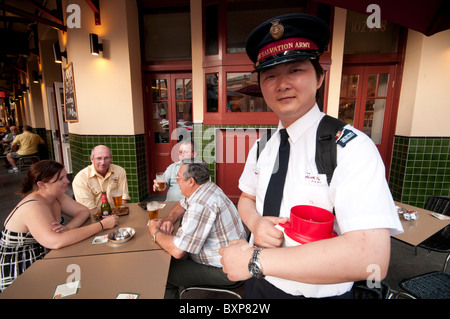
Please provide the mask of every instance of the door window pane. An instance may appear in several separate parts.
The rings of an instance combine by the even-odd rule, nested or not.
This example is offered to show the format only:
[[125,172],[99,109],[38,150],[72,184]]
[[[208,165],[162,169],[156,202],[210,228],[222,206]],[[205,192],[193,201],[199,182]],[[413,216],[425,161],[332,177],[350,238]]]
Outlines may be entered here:
[[354,125],[354,119],[355,111],[356,99],[346,99],[341,98],[339,104],[339,114],[338,118],[343,121],[347,123],[347,124]]
[[153,100],[156,100],[167,99],[167,80],[165,79],[156,79],[152,80],[152,96]]
[[184,93],[183,95],[183,90],[184,86],[183,79],[177,79],[175,80],[176,92],[176,99],[178,100],[183,99]]
[[153,114],[153,126],[155,142],[158,143],[169,143],[169,126],[168,107],[167,102],[152,102]]
[[387,92],[389,79],[389,73],[383,73],[379,74],[379,79],[377,96],[380,97],[385,97],[387,96]]
[[168,94],[167,79],[152,79],[152,105],[153,123],[154,137],[156,143],[169,143],[169,115],[168,104],[167,100],[168,98]]
[[206,96],[207,104],[207,112],[218,112],[218,73],[213,73],[215,74],[207,74],[206,77],[206,92],[207,98]]
[[227,73],[227,112],[271,112],[264,100],[257,81],[256,76],[249,72],[245,73]]
[[190,138],[192,130],[192,79],[175,79],[176,87],[176,106],[177,140],[179,141],[185,138]]
[[340,98],[341,97],[355,97],[357,96],[359,81],[359,76],[358,74],[354,74],[346,75],[348,74],[343,74],[341,80]]
[[359,79],[359,75],[357,74],[353,74],[355,75],[349,75],[349,78],[347,91],[348,97],[356,97],[358,92]]
[[368,83],[367,96],[370,97],[375,97],[375,94],[377,86],[378,74],[370,74],[368,78]]

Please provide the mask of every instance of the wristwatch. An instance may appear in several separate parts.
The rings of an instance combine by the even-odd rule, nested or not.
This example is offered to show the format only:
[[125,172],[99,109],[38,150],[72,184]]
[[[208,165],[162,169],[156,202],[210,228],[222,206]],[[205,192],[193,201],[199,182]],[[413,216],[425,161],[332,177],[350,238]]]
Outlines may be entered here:
[[248,267],[250,274],[255,278],[259,279],[264,278],[264,276],[262,272],[262,268],[260,263],[259,256],[260,253],[263,248],[259,247],[254,250],[251,258],[249,262]]

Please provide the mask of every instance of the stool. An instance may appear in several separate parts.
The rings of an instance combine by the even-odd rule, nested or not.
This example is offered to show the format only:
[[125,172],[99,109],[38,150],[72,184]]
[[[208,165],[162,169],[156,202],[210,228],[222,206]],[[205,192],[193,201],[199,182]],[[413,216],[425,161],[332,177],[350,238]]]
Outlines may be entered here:
[[31,154],[33,155],[28,155],[22,156],[18,159],[17,166],[19,170],[22,170],[22,168],[26,168],[39,161],[40,161],[40,157],[35,154]]
[[243,285],[245,281],[239,281],[234,284],[227,286],[194,286],[185,288],[180,292],[179,296],[180,300],[186,292],[193,290],[199,290],[207,292],[207,291],[212,292],[216,292],[228,294],[238,299],[242,299],[241,295],[236,292],[232,291],[242,286]]
[[407,296],[411,298],[418,299],[450,299],[450,274],[445,272],[439,271],[434,271],[424,274],[423,274],[406,279],[402,280],[399,284],[400,287],[408,293],[399,292],[399,296],[402,295]]

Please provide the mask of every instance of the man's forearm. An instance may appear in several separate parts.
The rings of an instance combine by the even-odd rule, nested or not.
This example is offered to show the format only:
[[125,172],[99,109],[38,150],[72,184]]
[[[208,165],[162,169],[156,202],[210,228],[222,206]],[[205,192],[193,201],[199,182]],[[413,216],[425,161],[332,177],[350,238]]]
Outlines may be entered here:
[[169,214],[165,220],[165,221],[169,221],[173,224],[184,215],[185,211],[185,210],[181,205],[179,201],[172,209]]

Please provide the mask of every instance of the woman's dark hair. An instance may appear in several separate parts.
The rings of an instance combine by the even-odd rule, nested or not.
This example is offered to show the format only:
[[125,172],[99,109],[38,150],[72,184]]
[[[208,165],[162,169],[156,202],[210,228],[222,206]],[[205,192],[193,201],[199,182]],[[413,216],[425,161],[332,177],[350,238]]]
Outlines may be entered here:
[[57,180],[65,166],[63,164],[50,160],[42,160],[32,165],[29,169],[27,173],[27,177],[22,181],[21,193],[26,194],[31,191],[36,184],[40,181],[44,182],[48,182],[56,176],[57,176]]

